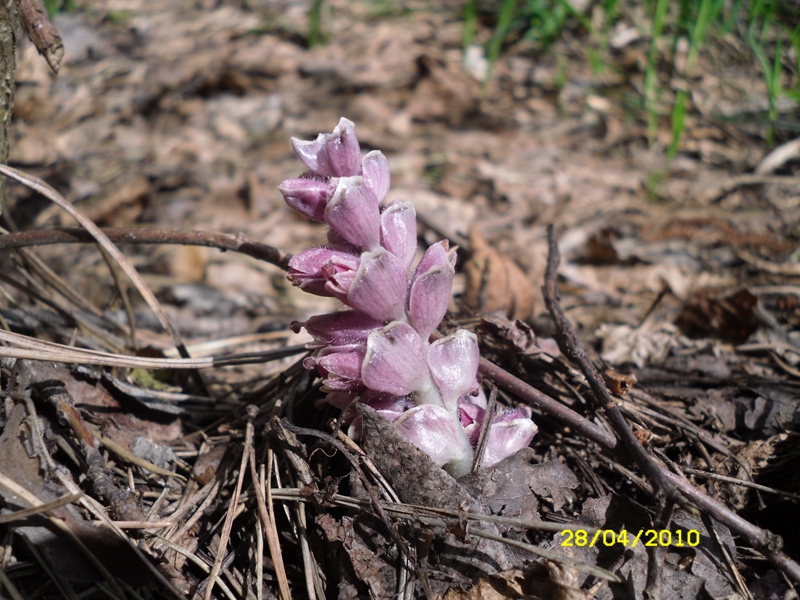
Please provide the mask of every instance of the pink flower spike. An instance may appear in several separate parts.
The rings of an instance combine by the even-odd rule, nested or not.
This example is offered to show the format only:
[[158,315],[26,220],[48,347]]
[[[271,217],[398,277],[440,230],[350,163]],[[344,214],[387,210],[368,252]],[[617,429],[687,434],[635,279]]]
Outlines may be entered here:
[[369,334],[373,331],[382,327],[383,323],[357,311],[341,311],[311,317],[303,324],[306,330],[316,341],[327,345],[338,346],[357,343],[365,343]]
[[347,293],[347,304],[375,319],[383,321],[404,320],[405,316],[406,286],[407,288],[406,270],[397,257],[386,249],[380,247],[375,251],[362,253],[360,264]]
[[324,221],[325,208],[332,195],[338,180],[334,179],[326,181],[315,179],[297,178],[283,181],[279,186],[279,190],[282,194],[288,206],[303,215],[317,221]]
[[520,450],[528,446],[538,430],[537,426],[531,419],[531,411],[526,407],[520,407],[501,413],[494,418],[491,425],[481,466],[490,467],[511,456]]
[[477,384],[476,380],[480,357],[477,338],[474,334],[465,330],[457,330],[454,334],[433,342],[428,351],[428,361],[433,379],[441,394],[444,407],[455,412],[459,398],[473,390]]
[[416,229],[416,212],[409,201],[395,201],[390,204],[380,217],[381,245],[394,254],[407,269],[413,260],[417,248]]
[[405,322],[395,321],[383,328],[370,334],[367,341],[366,352],[362,368],[362,381],[370,389],[399,396],[405,396],[431,385],[422,341],[414,329]]
[[420,405],[404,413],[394,420],[394,424],[405,435],[407,439],[427,454],[437,465],[446,469],[453,477],[458,478],[470,472],[472,460],[472,447],[467,439],[461,426],[451,413],[442,407],[430,405]]
[[364,156],[361,162],[362,172],[367,188],[372,191],[379,204],[385,199],[388,193],[390,185],[390,170],[388,161],[381,151],[373,150]]
[[409,295],[408,313],[410,321],[424,339],[428,338],[433,330],[440,324],[445,315],[450,299],[455,271],[448,260],[443,263],[433,266],[429,270],[414,277],[410,288]]
[[366,187],[363,178],[359,177],[343,177],[339,179],[337,187],[324,212],[324,220],[349,243],[368,251],[374,250],[379,246],[380,236],[380,212],[372,194]]
[[342,117],[333,132],[329,134],[321,134],[313,141],[304,141],[293,138],[291,140],[294,151],[300,160],[312,171],[322,176],[337,177],[358,175],[360,166],[360,147],[354,129],[354,123]]
[[310,249],[293,256],[289,262],[289,270],[287,276],[294,286],[298,286],[306,292],[322,296],[332,296],[336,295],[327,289],[327,283],[330,278],[325,272],[326,266],[333,265],[326,270],[330,271],[332,267],[335,273],[346,271],[355,271],[359,265],[358,257],[347,252],[324,247]]

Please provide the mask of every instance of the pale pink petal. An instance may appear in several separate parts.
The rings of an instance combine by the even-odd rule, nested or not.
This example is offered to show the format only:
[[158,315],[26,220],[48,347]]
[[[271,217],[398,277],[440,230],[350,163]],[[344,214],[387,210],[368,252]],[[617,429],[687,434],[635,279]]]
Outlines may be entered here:
[[428,353],[428,361],[433,379],[441,393],[444,406],[450,410],[455,411],[459,398],[475,389],[477,382],[477,373],[480,357],[476,334],[463,330],[458,330],[453,334],[432,343]]
[[531,411],[526,407],[519,408],[496,415],[491,424],[482,463],[482,467],[490,467],[528,446],[538,430],[537,425],[530,419]]
[[366,252],[362,254],[360,264],[347,294],[347,303],[352,307],[365,313],[371,317],[385,322],[405,318],[405,307],[407,288],[406,271],[399,259],[390,252],[382,248],[378,248],[375,252]]
[[457,478],[470,472],[472,459],[472,449],[459,422],[455,419],[452,413],[441,407],[430,405],[422,405],[407,411],[394,420],[394,424],[406,437],[410,441],[429,456],[435,464],[446,469],[450,474]]
[[326,140],[326,149],[331,166],[336,176],[343,177],[358,175],[360,168],[360,146],[354,130],[354,123],[342,117],[336,127]]
[[362,172],[366,185],[373,193],[379,205],[385,199],[388,193],[390,185],[390,171],[388,161],[381,151],[375,150],[365,155],[361,162]]
[[313,141],[303,141],[292,137],[291,142],[296,155],[310,170],[321,176],[336,177],[358,175],[360,164],[360,148],[354,130],[354,124],[349,120],[342,118],[332,133],[328,134],[321,134]]
[[381,244],[398,258],[407,269],[413,260],[417,248],[416,213],[410,202],[406,201],[395,201],[390,204],[380,217],[381,238]]
[[365,188],[363,177],[343,177],[338,180],[338,184],[332,197],[325,208],[324,220],[349,243],[368,251],[376,249],[379,245],[380,239],[380,211],[370,191]]
[[319,134],[315,141],[306,141],[295,138],[291,138],[291,142],[294,152],[307,168],[319,175],[329,177],[335,176],[327,152],[325,145],[325,136],[330,134]]
[[435,266],[449,263],[455,269],[455,254],[449,251],[449,244],[447,240],[443,240],[430,246],[425,252],[422,258],[416,267],[414,275],[412,279],[415,279]]
[[424,339],[428,338],[433,331],[438,327],[445,315],[450,299],[455,271],[448,261],[443,264],[434,266],[414,279],[410,287],[409,296],[408,315],[410,321]]
[[370,389],[399,396],[404,396],[416,391],[429,382],[429,375],[422,341],[414,329],[407,323],[396,321],[379,330],[372,333],[368,337],[366,354],[362,365],[362,381]]

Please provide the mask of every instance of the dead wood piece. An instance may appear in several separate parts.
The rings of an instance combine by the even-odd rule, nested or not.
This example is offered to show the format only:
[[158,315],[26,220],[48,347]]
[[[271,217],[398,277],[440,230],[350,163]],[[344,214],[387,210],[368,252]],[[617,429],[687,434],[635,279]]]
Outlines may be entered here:
[[[67,580],[81,582],[95,582],[104,580],[96,565],[99,560],[107,571],[129,583],[138,584],[151,580],[150,572],[126,542],[104,526],[97,527],[84,519],[81,513],[71,504],[51,511],[62,522],[63,528],[57,528],[41,517],[27,519],[14,526],[15,531],[29,544],[34,546],[51,569]],[[20,487],[34,498],[30,501],[5,485],[0,485],[0,495],[7,505],[29,508],[43,502],[55,502],[67,493],[52,481],[47,481],[38,457],[31,454],[32,450],[26,447],[24,441],[33,439],[26,423],[25,409],[22,404],[17,404],[6,424],[0,439],[0,474]],[[47,451],[42,445],[35,450],[41,453]],[[76,552],[75,539],[80,543]],[[91,553],[94,559],[88,557],[84,552]]]
[[[107,504],[113,519],[123,521],[145,521],[145,516],[136,498],[130,490],[122,488],[114,482],[113,475],[99,449],[99,445],[93,434],[85,426],[74,406],[74,401],[61,380],[46,380],[30,385],[33,398],[44,401],[54,407],[61,423],[70,427],[78,440],[88,467],[86,475],[92,486],[93,492]],[[22,369],[31,364],[29,361],[20,361],[18,367]]]
[[[390,423],[366,405],[357,407],[363,418],[363,432],[362,449],[398,493],[403,501],[414,504],[461,510],[482,514],[486,512],[479,502],[455,480],[432,462],[428,456],[413,445]],[[445,548],[441,552],[439,562],[465,574],[474,569],[489,575],[513,567],[513,560],[503,545],[484,539],[476,540],[468,535],[464,541],[451,533],[444,535]],[[496,527],[487,524],[483,528],[497,535]]]
[[19,0],[20,20],[29,38],[33,42],[40,54],[44,56],[52,71],[58,74],[64,54],[64,47],[60,35],[50,20],[42,0]]

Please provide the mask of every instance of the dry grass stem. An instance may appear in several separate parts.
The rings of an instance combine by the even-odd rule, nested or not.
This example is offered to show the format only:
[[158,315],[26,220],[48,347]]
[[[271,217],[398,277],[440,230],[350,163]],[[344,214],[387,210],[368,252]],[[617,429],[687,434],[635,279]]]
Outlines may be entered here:
[[204,600],[211,600],[214,584],[221,569],[227,547],[234,518],[239,507],[239,500],[243,484],[254,436],[254,419],[258,409],[251,411],[248,406],[248,416],[245,441],[239,466],[237,482],[230,500],[227,515],[220,536],[220,541],[204,595]]
[[[271,486],[267,485],[267,479],[263,473],[263,464],[261,474],[256,475],[256,466],[255,449],[251,447],[249,455],[249,461],[251,476],[254,486],[258,507],[259,518],[263,531],[266,538],[277,580],[279,597],[283,600],[290,600],[291,594],[284,564],[277,527],[275,521],[271,490]],[[267,470],[270,481],[274,465],[274,456],[271,448],[267,448]],[[259,566],[257,574],[260,583],[262,576],[262,570]],[[261,550],[259,550],[258,557],[261,562]]]

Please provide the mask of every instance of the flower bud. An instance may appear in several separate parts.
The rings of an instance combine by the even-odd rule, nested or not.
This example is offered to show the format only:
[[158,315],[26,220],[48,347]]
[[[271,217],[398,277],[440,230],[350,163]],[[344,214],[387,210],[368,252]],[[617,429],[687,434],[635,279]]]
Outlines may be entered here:
[[359,265],[358,257],[347,252],[324,247],[310,249],[293,256],[289,262],[289,269],[287,277],[294,285],[309,293],[322,296],[336,296],[336,294],[330,291],[328,285],[331,278],[338,274],[348,272],[355,272]]
[[337,187],[324,212],[324,220],[349,243],[368,251],[374,250],[379,247],[380,235],[380,211],[373,194],[366,188],[362,177],[343,177],[338,180]]
[[405,301],[407,290],[407,282],[404,268],[397,257],[387,250],[380,247],[373,252],[362,253],[360,264],[347,293],[346,304],[376,319],[386,322],[396,320],[405,320]]
[[469,473],[473,457],[472,448],[461,426],[449,411],[439,406],[421,405],[405,412],[393,421],[395,426],[415,445],[429,456],[435,464],[446,469],[453,477],[457,478]]
[[370,334],[367,341],[366,352],[362,369],[362,379],[367,388],[399,396],[405,396],[431,385],[422,341],[414,329],[405,322],[395,321],[385,327]]
[[291,142],[296,155],[310,170],[319,175],[330,177],[344,177],[358,175],[360,170],[360,147],[354,131],[354,123],[342,117],[331,134],[321,134],[313,141],[304,141],[292,138]]
[[307,217],[320,222],[325,221],[325,209],[337,185],[338,179],[323,180],[303,177],[284,181],[279,185],[279,189],[283,196],[288,206]]
[[396,201],[391,203],[381,215],[380,219],[381,245],[394,254],[407,269],[413,260],[417,248],[416,227],[416,213],[410,202],[404,201]]
[[432,343],[428,352],[428,362],[433,379],[440,392],[444,407],[455,413],[460,398],[474,390],[477,386],[477,374],[480,357],[476,334],[463,330],[458,330],[453,334]]
[[340,311],[338,312],[314,316],[308,319],[303,325],[308,333],[314,338],[318,344],[336,346],[358,343],[366,343],[369,333],[382,327],[383,323],[357,311]]
[[[363,361],[365,350],[363,345],[354,344],[340,347],[328,347],[320,351],[314,359],[314,365],[324,377],[322,390],[327,392],[353,390],[362,386],[361,375],[361,365]],[[304,366],[309,367],[304,360]]]

